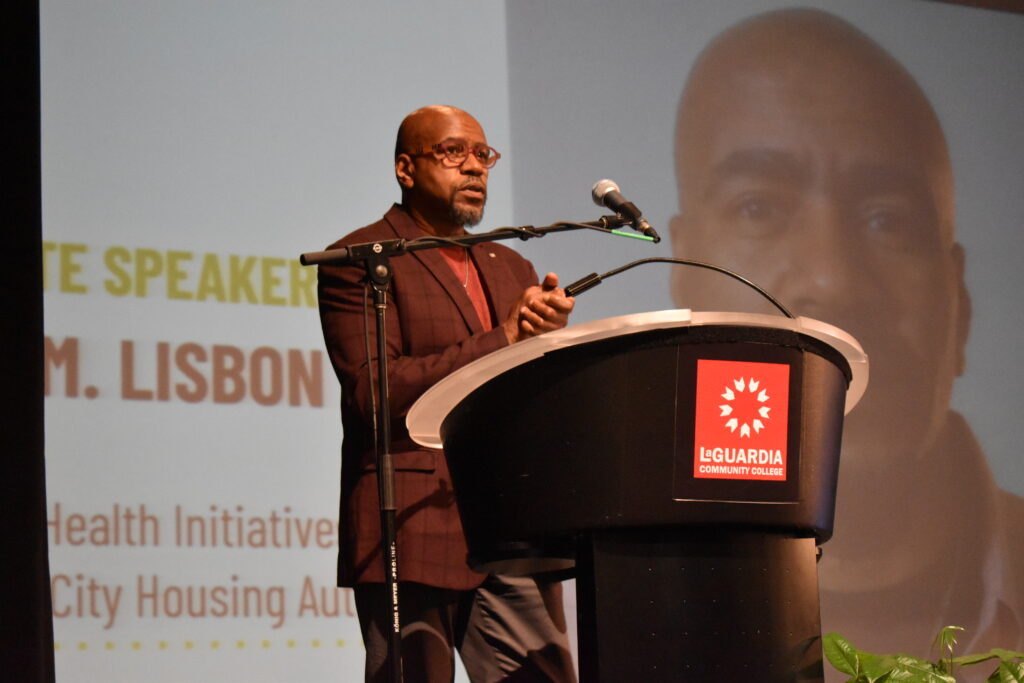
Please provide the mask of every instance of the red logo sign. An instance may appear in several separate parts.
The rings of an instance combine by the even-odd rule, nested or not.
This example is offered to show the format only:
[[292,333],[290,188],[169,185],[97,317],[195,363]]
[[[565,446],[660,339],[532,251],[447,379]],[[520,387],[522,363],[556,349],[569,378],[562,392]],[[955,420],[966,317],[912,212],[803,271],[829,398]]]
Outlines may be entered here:
[[698,359],[697,372],[694,459],[694,478],[784,481],[787,475],[787,442],[789,373],[790,367],[786,364]]

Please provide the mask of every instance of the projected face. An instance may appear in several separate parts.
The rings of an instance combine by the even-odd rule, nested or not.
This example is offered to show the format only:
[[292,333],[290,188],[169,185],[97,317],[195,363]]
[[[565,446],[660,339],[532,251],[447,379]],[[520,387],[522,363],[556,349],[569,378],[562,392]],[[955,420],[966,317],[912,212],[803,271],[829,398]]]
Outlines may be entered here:
[[478,224],[482,218],[486,199],[489,168],[479,154],[469,154],[459,163],[455,163],[446,155],[433,149],[438,144],[460,143],[468,148],[489,149],[483,129],[475,119],[465,112],[451,107],[428,107],[413,113],[403,122],[399,135],[399,144],[403,151],[396,158],[396,175],[403,188],[403,203],[417,221],[430,232],[436,231],[442,234],[457,234],[464,226]]
[[[849,484],[872,486],[879,495],[889,486],[906,486],[901,471],[910,476],[945,422],[953,378],[960,373],[969,312],[962,279],[963,251],[953,240],[952,180],[944,139],[934,114],[913,80],[894,60],[849,25],[821,12],[789,11],[759,18],[728,31],[708,48],[695,66],[683,95],[678,122],[677,153],[680,211],[671,224],[675,256],[722,264],[760,284],[796,313],[829,322],[855,335],[870,356],[871,374],[868,394],[847,421],[842,478]],[[693,309],[767,311],[751,293],[727,279],[676,268],[672,288],[676,305]]]

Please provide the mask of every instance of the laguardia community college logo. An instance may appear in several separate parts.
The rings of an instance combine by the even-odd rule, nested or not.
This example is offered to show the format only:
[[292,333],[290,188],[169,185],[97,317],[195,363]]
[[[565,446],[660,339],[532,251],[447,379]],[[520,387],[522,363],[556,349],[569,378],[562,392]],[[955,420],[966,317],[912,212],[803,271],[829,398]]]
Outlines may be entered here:
[[694,459],[694,477],[705,479],[727,479],[785,481],[787,474],[787,436],[790,368],[788,364],[698,359],[697,369]]

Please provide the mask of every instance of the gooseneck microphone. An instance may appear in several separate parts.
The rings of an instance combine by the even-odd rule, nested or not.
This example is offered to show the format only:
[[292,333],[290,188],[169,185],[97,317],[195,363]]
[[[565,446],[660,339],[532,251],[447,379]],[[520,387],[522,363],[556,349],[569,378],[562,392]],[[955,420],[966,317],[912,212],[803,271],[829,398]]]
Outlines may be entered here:
[[651,237],[655,243],[660,242],[660,237],[643,217],[641,211],[621,194],[620,189],[614,181],[607,179],[603,179],[596,182],[592,188],[592,198],[596,205],[606,207],[628,220],[634,229],[646,236]]

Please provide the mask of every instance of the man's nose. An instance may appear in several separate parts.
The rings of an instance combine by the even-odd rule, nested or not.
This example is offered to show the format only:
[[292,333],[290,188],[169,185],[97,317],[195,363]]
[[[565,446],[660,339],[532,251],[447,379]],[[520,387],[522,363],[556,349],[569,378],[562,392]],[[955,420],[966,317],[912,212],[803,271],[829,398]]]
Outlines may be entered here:
[[795,231],[794,260],[791,264],[785,295],[788,303],[800,314],[812,317],[825,316],[844,316],[865,294],[865,287],[871,289],[863,276],[869,266],[866,260],[870,256],[859,249],[851,226],[846,225],[841,210],[834,203],[824,200],[817,200],[808,204],[800,219],[803,224]]
[[487,170],[476,155],[472,153],[470,153],[461,165],[460,169],[463,174],[469,175],[482,176]]

